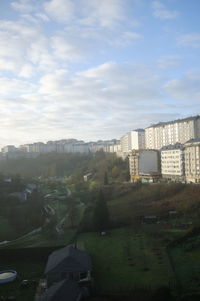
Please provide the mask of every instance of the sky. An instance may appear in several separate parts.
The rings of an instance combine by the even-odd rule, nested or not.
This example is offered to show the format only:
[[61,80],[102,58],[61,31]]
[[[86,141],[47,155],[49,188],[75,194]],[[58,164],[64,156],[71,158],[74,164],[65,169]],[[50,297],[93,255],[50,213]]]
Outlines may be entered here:
[[32,142],[74,138],[86,141],[92,141],[119,138],[128,131],[138,128],[144,128],[154,123],[200,114],[200,0],[57,0],[0,0],[0,147],[11,144],[18,145]]

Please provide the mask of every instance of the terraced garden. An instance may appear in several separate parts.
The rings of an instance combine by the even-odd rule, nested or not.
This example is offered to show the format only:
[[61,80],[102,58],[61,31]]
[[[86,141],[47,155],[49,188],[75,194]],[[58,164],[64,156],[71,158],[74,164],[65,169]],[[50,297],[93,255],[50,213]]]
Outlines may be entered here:
[[136,288],[147,288],[156,289],[160,287],[166,286],[173,289],[176,285],[173,272],[166,252],[162,245],[161,241],[155,238],[150,237],[141,230],[136,230],[132,228],[123,228],[110,231],[107,235],[101,236],[97,233],[91,233],[83,234],[79,237],[78,244],[80,244],[91,254],[94,268],[94,281],[97,292],[106,293],[111,293],[116,292],[121,293],[133,290]]

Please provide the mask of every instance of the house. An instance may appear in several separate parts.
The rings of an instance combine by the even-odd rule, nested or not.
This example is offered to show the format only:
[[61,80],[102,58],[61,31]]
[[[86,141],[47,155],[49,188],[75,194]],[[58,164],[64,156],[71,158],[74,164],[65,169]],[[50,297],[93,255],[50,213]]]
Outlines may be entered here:
[[84,182],[88,182],[89,178],[90,179],[92,175],[92,173],[88,173],[84,175],[83,178]]
[[54,284],[45,291],[44,294],[41,295],[36,297],[35,300],[36,301],[80,301],[82,298],[82,291],[77,282],[70,280],[63,280],[59,282]]
[[37,185],[32,183],[31,184],[27,184],[25,191],[30,194],[31,194],[35,191],[37,190]]
[[172,218],[176,218],[178,214],[179,213],[175,210],[171,210],[170,212],[169,210],[169,217]]
[[14,192],[9,194],[9,196],[17,198],[18,200],[22,202],[27,201],[27,192],[25,191],[21,191],[23,192]]
[[151,216],[144,216],[143,222],[147,224],[153,224],[157,223],[158,219],[157,220],[157,216],[153,215],[149,215]]
[[91,274],[92,266],[90,256],[88,253],[77,248],[72,245],[70,245],[55,251],[49,256],[45,271],[45,275],[47,280],[48,286],[53,283],[58,282],[65,279],[78,281],[76,282],[80,283],[85,283],[90,282],[91,278]]

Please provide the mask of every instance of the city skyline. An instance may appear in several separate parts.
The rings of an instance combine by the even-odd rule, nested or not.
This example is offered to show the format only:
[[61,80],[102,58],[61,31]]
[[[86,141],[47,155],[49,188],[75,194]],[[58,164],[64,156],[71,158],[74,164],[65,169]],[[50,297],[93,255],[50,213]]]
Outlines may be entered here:
[[200,24],[198,16],[200,5],[199,0],[169,0],[165,1],[133,0],[101,0],[101,6],[97,0],[31,0],[7,1],[3,0],[0,4],[0,94],[1,138],[0,147],[11,144],[17,145],[39,141],[56,140],[75,137],[83,141],[118,139],[125,133],[136,128],[144,128],[154,123],[176,119],[198,114],[200,107],[200,68],[198,59],[200,47]]

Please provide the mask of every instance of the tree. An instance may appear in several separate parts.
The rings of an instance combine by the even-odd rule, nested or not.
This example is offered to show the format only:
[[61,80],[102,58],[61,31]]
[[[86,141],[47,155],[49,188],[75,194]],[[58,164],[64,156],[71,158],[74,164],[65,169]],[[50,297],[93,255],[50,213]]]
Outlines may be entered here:
[[96,231],[102,231],[108,228],[110,223],[110,219],[109,212],[107,206],[106,199],[105,201],[104,196],[102,190],[100,190],[97,202],[96,203],[94,210],[93,221],[94,227]]
[[74,227],[75,226],[75,222],[77,218],[78,212],[77,206],[75,200],[70,200],[68,203],[68,215],[71,225],[71,227]]
[[109,184],[108,180],[108,176],[107,172],[105,172],[104,177],[104,185],[108,185]]

